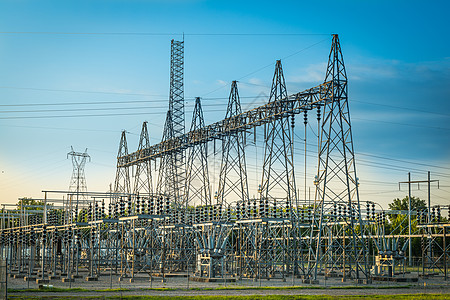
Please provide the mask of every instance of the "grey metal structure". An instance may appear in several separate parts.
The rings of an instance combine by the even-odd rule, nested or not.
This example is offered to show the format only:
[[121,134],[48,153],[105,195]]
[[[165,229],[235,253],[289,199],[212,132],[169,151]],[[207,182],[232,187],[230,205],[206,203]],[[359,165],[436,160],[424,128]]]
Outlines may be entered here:
[[[356,169],[348,102],[348,95],[347,76],[338,36],[334,34],[325,78],[325,82],[331,82],[323,103],[323,118],[320,137],[319,152],[318,174],[315,181],[316,191],[314,206],[313,225],[311,232],[308,275],[316,280],[318,270],[326,268],[328,272],[342,271],[344,277],[349,277],[369,279],[369,275],[366,245],[364,241],[365,225],[362,221],[358,189],[358,179],[356,175]],[[347,214],[340,218],[335,214],[336,206],[346,205]]]
[[[205,126],[200,98],[196,99],[190,131],[184,132],[183,70],[184,64],[184,42],[171,41],[171,85],[169,106],[161,142],[150,146],[147,122],[143,124],[137,151],[129,154],[125,130],[121,135],[114,188],[107,192],[90,192],[78,189],[66,191],[44,191],[43,199],[22,199],[19,205],[10,209],[4,204],[1,217],[0,253],[9,260],[8,273],[34,279],[39,283],[59,279],[69,283],[82,277],[90,281],[102,280],[101,275],[114,274],[121,280],[135,281],[139,278],[159,278],[164,281],[171,276],[184,276],[199,281],[272,280],[302,279],[304,283],[317,283],[318,278],[339,277],[345,280],[353,279],[360,283],[370,283],[372,279],[395,277],[395,271],[405,267],[406,249],[411,239],[422,239],[422,273],[437,271],[447,277],[450,249],[447,235],[448,221],[441,217],[441,211],[450,209],[431,205],[418,211],[408,210],[408,232],[395,228],[387,229],[390,219],[406,212],[392,211],[388,214],[370,201],[360,202],[348,103],[347,78],[338,36],[334,34],[324,83],[309,89],[288,95],[280,61],[276,62],[271,94],[267,104],[242,112],[236,80],[232,82],[225,119]],[[294,174],[293,147],[293,132],[296,114],[305,114],[315,109],[319,120],[320,137],[315,199],[312,205],[297,198]],[[260,166],[262,177],[258,195],[250,198],[245,154],[250,150],[245,139],[251,130],[264,129],[264,163]],[[212,198],[211,189],[208,146],[209,142],[221,142],[220,172],[217,195]],[[130,177],[130,171],[134,166],[136,175]],[[362,204],[367,205],[365,214],[361,209]],[[157,182],[155,191],[152,185],[153,179]]]

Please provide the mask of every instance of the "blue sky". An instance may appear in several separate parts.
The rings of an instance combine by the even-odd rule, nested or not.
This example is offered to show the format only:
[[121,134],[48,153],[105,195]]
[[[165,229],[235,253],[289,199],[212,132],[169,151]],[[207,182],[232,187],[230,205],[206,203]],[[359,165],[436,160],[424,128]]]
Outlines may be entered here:
[[[78,152],[87,148],[93,160],[85,167],[89,190],[103,191],[114,181],[115,161],[121,130],[127,130],[130,150],[136,149],[142,122],[147,119],[152,143],[160,141],[168,99],[170,40],[185,38],[185,87],[187,128],[190,120],[195,96],[202,96],[206,124],[224,117],[231,80],[238,80],[243,109],[265,102],[264,94],[268,96],[275,60],[282,59],[288,92],[294,93],[319,84],[323,81],[332,33],[339,33],[349,80],[349,95],[358,173],[361,183],[361,200],[377,200],[384,206],[394,198],[405,196],[406,190],[398,191],[398,181],[406,181],[409,170],[415,180],[426,180],[426,171],[431,170],[433,179],[440,179],[440,189],[433,187],[432,198],[436,204],[449,204],[450,188],[450,44],[448,40],[450,25],[447,13],[450,7],[447,1],[325,1],[318,3],[310,1],[270,1],[2,1],[0,6],[0,203],[15,203],[18,197],[41,197],[43,189],[65,190],[69,183],[72,165],[66,156],[72,145]],[[311,186],[317,164],[314,135],[317,131],[315,123],[307,130],[308,154],[307,183]],[[298,117],[296,131],[296,151],[298,186],[303,191],[303,138],[302,120]],[[255,187],[262,171],[258,170],[262,149],[248,153],[249,173]],[[413,195],[426,198],[425,185]],[[86,102],[99,104],[61,104]]]

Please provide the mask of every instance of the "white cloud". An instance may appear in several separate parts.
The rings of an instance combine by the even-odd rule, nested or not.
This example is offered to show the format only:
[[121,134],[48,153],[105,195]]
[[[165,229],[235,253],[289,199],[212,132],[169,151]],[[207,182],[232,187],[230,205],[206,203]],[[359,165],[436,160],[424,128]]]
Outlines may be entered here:
[[381,60],[369,59],[363,63],[355,63],[347,64],[346,69],[350,80],[359,80],[363,81],[378,80],[387,80],[396,79],[414,82],[441,80],[445,78],[450,79],[450,63],[448,60],[440,61],[428,61],[413,63],[409,63],[396,60]]
[[227,85],[228,83],[226,81],[219,79],[215,81],[217,82],[216,83],[220,85]]
[[319,83],[323,81],[325,76],[326,68],[326,63],[322,62],[323,63],[312,64],[306,67],[307,68],[302,68],[295,71],[296,75],[292,76],[288,76],[287,75],[286,80],[293,83]]

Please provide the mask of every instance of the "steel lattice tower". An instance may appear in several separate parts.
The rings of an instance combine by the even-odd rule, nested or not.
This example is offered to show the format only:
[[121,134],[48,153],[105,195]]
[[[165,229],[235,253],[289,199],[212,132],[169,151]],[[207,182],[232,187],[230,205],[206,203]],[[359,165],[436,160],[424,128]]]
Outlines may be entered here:
[[[188,156],[187,165],[186,192],[185,190],[186,205],[211,205],[211,193],[208,170],[207,159],[208,154],[207,151],[207,143],[200,143],[189,148],[189,152]],[[200,98],[197,96],[195,103],[190,131],[193,132],[202,128],[205,126],[201,104]]]
[[169,106],[169,110],[172,111],[173,134],[175,137],[181,135],[185,133],[185,120],[184,97],[184,41],[179,41],[171,40],[171,52],[170,75],[170,85]]
[[[136,165],[136,170],[134,184],[134,193],[136,194],[141,192],[149,194],[153,192],[152,178],[151,167],[151,161],[144,161]],[[138,148],[138,153],[143,151],[150,146],[150,142],[147,125],[147,121],[143,122]]]
[[[171,40],[171,47],[170,76],[169,108],[164,129],[163,141],[183,135],[185,131],[184,87],[184,41],[179,41]],[[160,169],[167,169],[165,170],[160,170],[159,174],[172,177],[158,178],[158,192],[164,190],[174,202],[177,206],[184,206],[182,202],[186,201],[183,194],[186,180],[185,149],[179,149],[168,154],[169,157],[161,160]],[[165,187],[162,186],[164,181]]]
[[[267,201],[276,201],[275,198],[281,198],[285,200],[283,204],[287,209],[292,207],[292,203],[296,203],[296,193],[293,158],[293,145],[291,127],[289,123],[289,114],[279,114],[271,122],[267,124],[265,135],[265,146],[263,170],[261,186],[261,197]],[[288,97],[281,62],[279,59],[276,64],[269,101],[269,103],[279,103],[282,107],[287,103],[278,100],[283,100],[288,101]],[[271,107],[276,111],[282,111],[281,107],[275,107]]]
[[[159,172],[158,176],[157,187],[157,193],[164,193],[172,197],[176,194],[176,187],[178,186],[176,180],[176,167],[174,163],[174,154],[171,152],[163,156],[160,160]],[[162,143],[173,138],[173,131],[172,124],[173,126],[172,117],[172,112],[169,110],[166,115],[166,119],[163,131]]]
[[[347,77],[340,45],[338,35],[334,35],[326,73],[325,82],[331,82],[331,87],[325,97],[323,119],[321,130],[319,149],[318,174],[315,181],[316,191],[314,206],[315,210],[311,232],[308,271],[308,275],[316,279],[319,267],[332,269],[336,266],[343,267],[344,276],[350,276],[354,278],[361,278],[361,272],[365,278],[369,277],[367,266],[366,246],[363,240],[364,226],[362,222],[358,190],[358,180],[356,173],[351,127],[348,103],[348,94]],[[347,212],[341,219],[335,213],[337,206],[344,206]],[[333,239],[333,244],[326,244],[329,237],[343,237]],[[348,269],[351,274],[344,274]],[[359,227],[359,232],[355,231]]]
[[[114,188],[114,193],[130,193],[131,191],[130,185],[130,181],[129,166],[120,166],[118,158]],[[126,130],[122,130],[121,138],[117,158],[121,157],[128,154],[128,150],[126,136]]]
[[76,193],[76,205],[75,210],[77,214],[78,210],[79,204],[78,202],[80,198],[85,200],[86,196],[82,193],[87,193],[87,187],[85,175],[84,169],[88,158],[90,162],[90,157],[87,153],[87,147],[84,153],[76,152],[74,151],[72,145],[71,147],[72,151],[67,154],[67,157],[70,156],[72,157],[73,170],[69,186],[69,191]]
[[[219,180],[219,186],[217,196],[217,200],[218,204],[224,204],[229,203],[233,200],[244,201],[248,201],[249,197],[247,176],[244,145],[245,147],[245,132],[241,131],[228,132],[223,138],[222,145],[222,159]],[[227,111],[225,118],[226,121],[225,126],[229,126],[233,127],[243,122],[238,116],[242,113],[238,91],[237,82],[233,80],[231,87]],[[233,199],[225,199],[229,195],[236,197],[238,197]]]

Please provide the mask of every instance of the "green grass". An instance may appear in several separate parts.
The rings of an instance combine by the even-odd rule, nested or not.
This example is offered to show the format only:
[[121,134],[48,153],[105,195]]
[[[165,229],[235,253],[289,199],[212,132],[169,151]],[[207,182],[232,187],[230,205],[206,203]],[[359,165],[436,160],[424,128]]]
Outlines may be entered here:
[[[252,299],[271,300],[277,299],[286,300],[343,300],[366,299],[378,299],[383,300],[388,299],[392,299],[394,295],[376,295],[354,296],[334,296],[320,295],[316,296],[308,295],[262,295],[240,296],[122,296],[116,295],[118,296],[100,296],[90,297],[68,296],[59,297],[51,296],[38,297],[40,299],[107,299],[135,299],[144,300],[157,299],[165,300],[163,299],[180,300],[205,300],[209,299],[218,300],[226,299],[237,300],[248,300]],[[450,294],[414,294],[410,295],[395,295],[396,300],[422,299],[431,300],[442,300],[450,298]],[[24,296],[11,296],[11,299],[36,299],[35,296],[28,297]]]

